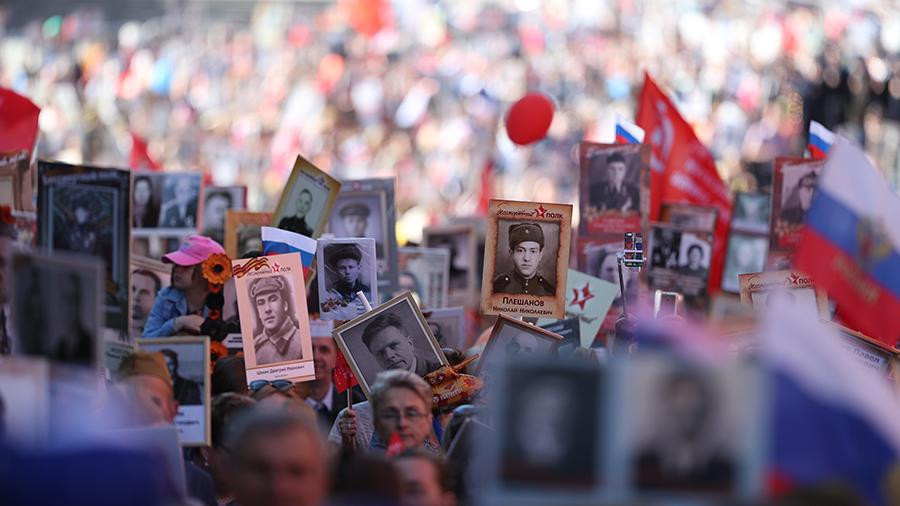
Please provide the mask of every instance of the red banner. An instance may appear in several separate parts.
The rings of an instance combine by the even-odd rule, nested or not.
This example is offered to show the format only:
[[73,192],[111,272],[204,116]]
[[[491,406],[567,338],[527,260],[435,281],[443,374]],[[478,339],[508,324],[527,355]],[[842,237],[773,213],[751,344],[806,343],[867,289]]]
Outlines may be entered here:
[[28,99],[8,89],[0,87],[0,152],[5,152],[27,150],[30,155],[36,143],[38,132],[38,120],[40,109]]
[[348,389],[358,384],[353,372],[341,351],[337,349],[337,354],[334,372],[334,381],[335,387],[338,393],[342,393]]
[[129,167],[134,170],[151,170],[156,171],[161,169],[158,163],[150,156],[147,142],[135,133],[131,132],[132,145],[129,158]]

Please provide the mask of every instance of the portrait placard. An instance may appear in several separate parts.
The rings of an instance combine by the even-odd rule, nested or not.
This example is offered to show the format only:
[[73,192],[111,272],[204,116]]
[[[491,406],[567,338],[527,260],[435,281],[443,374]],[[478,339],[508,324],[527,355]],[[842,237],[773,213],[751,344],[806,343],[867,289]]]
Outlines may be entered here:
[[566,280],[570,248],[572,206],[567,204],[524,202],[492,199],[489,204],[487,240],[485,249],[481,296],[481,311],[485,314],[496,314],[503,313],[517,316],[562,318],[565,311]]
[[767,260],[767,269],[782,270],[790,268],[794,251],[799,242],[806,215],[817,187],[824,161],[791,157],[776,157],[774,164],[771,212],[769,254]]
[[648,282],[650,289],[683,293],[686,309],[697,311],[705,311],[708,304],[708,292],[707,287],[713,237],[712,233],[689,230],[666,224],[650,224],[650,254],[647,273]]
[[241,258],[248,253],[255,252],[262,253],[263,249],[261,234],[261,226],[268,226],[271,221],[271,213],[233,210],[227,210],[225,221],[225,241],[224,248],[228,256],[233,259]]
[[8,205],[12,210],[25,211],[34,211],[33,194],[30,166],[29,150],[17,150],[19,151],[0,152],[0,205]]
[[134,183],[132,195],[132,225],[134,235],[140,237],[155,235],[181,236],[196,232],[198,226],[199,204],[202,176],[201,172],[165,172],[143,171],[134,173]]
[[783,300],[791,300],[795,302],[798,308],[803,308],[808,314],[825,320],[829,319],[827,297],[823,289],[818,288],[812,278],[798,271],[785,270],[776,271],[739,274],[741,302],[761,312],[769,305],[776,304]]
[[421,308],[439,308],[446,307],[449,287],[449,275],[450,253],[447,249],[416,247],[418,248],[406,247],[398,249],[399,279],[399,291],[409,291],[417,297]]
[[477,291],[477,280],[481,278],[477,275],[480,256],[477,255],[478,239],[477,228],[472,224],[459,224],[446,226],[426,227],[423,231],[423,245],[429,248],[443,249],[449,252],[449,271],[447,304],[453,306],[474,307],[478,298]]
[[686,229],[697,230],[707,232],[714,232],[717,214],[717,209],[713,207],[695,205],[684,203],[663,203],[661,213],[661,221],[670,224]]
[[478,363],[476,374],[484,378],[487,384],[490,375],[498,369],[504,360],[515,361],[521,360],[547,358],[551,357],[562,340],[562,336],[549,331],[535,325],[512,318],[504,314],[499,314]]
[[576,348],[582,347],[580,332],[581,323],[579,318],[576,317],[553,321],[549,323],[538,325],[542,328],[558,335],[563,339],[557,345],[556,350],[557,357],[564,358],[570,357]]
[[641,229],[641,218],[647,206],[642,203],[644,199],[648,201],[649,193],[642,186],[644,167],[642,156],[642,145],[638,144],[621,145],[596,143],[584,141],[580,143],[579,232],[584,236],[602,233],[622,233]]
[[[568,289],[566,297],[565,318],[572,318],[579,321],[579,334],[582,340],[578,345],[588,348],[592,346],[604,320],[619,292],[618,283],[615,284],[569,268],[567,281]],[[549,319],[539,319],[538,324],[546,329],[553,320]]]
[[57,162],[39,161],[38,228],[39,246],[50,252],[62,251],[93,256],[103,260],[105,267],[105,293],[103,297],[105,312],[105,326],[118,332],[121,339],[128,340],[129,324],[129,274],[131,175],[129,171],[116,169],[69,165]]
[[247,380],[248,384],[255,380],[287,380],[301,382],[315,379],[309,318],[307,307],[305,286],[302,276],[302,266],[299,252],[232,261],[240,320]]
[[838,331],[841,346],[848,352],[854,361],[885,376],[889,375],[897,358],[900,353],[897,349],[889,347],[878,341],[863,334],[833,322],[824,322],[825,324],[833,327]]
[[14,245],[19,249],[29,251],[35,247],[37,236],[37,216],[35,212],[21,211],[12,211],[14,235]]
[[164,356],[172,381],[172,385],[175,399],[178,404],[178,410],[173,424],[178,429],[181,445],[186,447],[209,446],[211,441],[210,416],[211,403],[210,386],[210,363],[209,338],[205,336],[188,336],[159,339],[139,339],[135,342],[140,350],[160,353]]
[[380,371],[395,369],[407,370],[423,377],[428,373],[449,364],[425,319],[411,295],[407,292],[344,324],[334,330],[334,338],[353,371],[365,395],[369,398],[371,386]]
[[731,228],[738,231],[764,234],[768,234],[770,221],[771,199],[771,195],[766,193],[736,192],[735,197]]
[[319,318],[325,320],[350,320],[366,312],[365,304],[357,297],[357,291],[362,291],[371,305],[377,305],[379,286],[375,281],[377,276],[376,259],[376,242],[370,238],[350,238],[348,239],[321,239],[317,241],[316,259],[317,263],[317,282],[319,306]]
[[740,285],[738,276],[742,274],[760,272],[764,269],[766,256],[768,249],[769,237],[764,235],[740,232],[733,229],[729,235],[725,266],[722,278],[722,290],[734,293],[740,293]]
[[435,338],[438,342],[441,348],[466,349],[469,345],[466,338],[465,311],[463,307],[452,307],[450,308],[426,309],[422,311]]
[[328,222],[328,231],[338,238],[364,237],[374,239],[377,258],[378,288],[380,293],[387,295],[397,292],[398,283],[398,265],[397,246],[395,234],[396,211],[395,196],[395,178],[375,178],[359,180],[344,181]]
[[[616,294],[610,310],[606,314],[600,328],[600,332],[608,332],[614,329],[615,319],[620,315],[623,304],[619,283],[617,254],[624,249],[623,234],[602,234],[596,237],[579,237],[576,241],[577,248],[576,263],[581,272],[615,285],[616,289]],[[638,268],[622,265],[622,279],[629,302],[636,292],[640,273]]]
[[302,157],[298,155],[289,178],[282,192],[278,205],[272,218],[271,226],[297,233],[312,238],[318,238],[322,234],[329,219],[341,188],[341,182],[332,177]]
[[208,186],[203,188],[201,196],[202,205],[199,217],[199,228],[200,234],[209,237],[224,246],[226,212],[231,209],[236,210],[245,210],[247,200],[247,186]]
[[172,267],[157,260],[146,257],[132,255],[130,262],[131,319],[130,333],[133,338],[142,336],[143,329],[155,302],[157,295],[161,289],[170,286]]

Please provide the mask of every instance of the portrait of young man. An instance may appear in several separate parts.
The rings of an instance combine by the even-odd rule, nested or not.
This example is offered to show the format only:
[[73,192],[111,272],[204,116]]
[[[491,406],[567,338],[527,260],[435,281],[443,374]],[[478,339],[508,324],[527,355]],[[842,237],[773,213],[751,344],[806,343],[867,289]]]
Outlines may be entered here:
[[596,164],[592,166],[593,175],[596,179],[590,186],[589,200],[600,211],[634,212],[639,210],[640,204],[638,187],[626,181],[629,169],[625,158],[620,152],[614,152],[606,156],[604,165]]
[[313,204],[313,194],[306,188],[300,190],[294,203],[294,214],[282,218],[276,227],[282,229],[301,234],[308,237],[313,237],[313,230],[307,222],[307,216]]
[[355,300],[357,291],[362,291],[371,302],[371,289],[370,285],[362,274],[362,253],[357,245],[344,243],[326,245],[324,251],[326,262],[331,271],[328,273],[329,283],[328,293],[329,297],[336,297],[346,302],[351,302]]
[[165,209],[160,226],[164,228],[192,228],[196,227],[197,209],[197,201],[199,188],[199,178],[190,175],[173,176],[174,182],[166,181],[166,193],[167,201],[164,205]]
[[211,238],[220,244],[224,244],[225,224],[225,219],[226,211],[235,207],[234,198],[231,192],[224,188],[218,188],[211,190],[205,194],[204,201],[204,207],[202,216],[203,224],[203,235]]
[[368,323],[363,331],[362,338],[363,343],[383,370],[399,369],[408,371],[422,376],[438,368],[442,365],[439,360],[417,355],[411,335],[406,329],[400,317],[389,312],[384,312]]
[[156,273],[146,269],[134,269],[131,274],[132,311],[131,318],[131,326],[133,335],[141,335],[145,324],[158,294],[162,287],[162,281]]
[[[555,285],[538,273],[544,254],[545,239],[543,229],[539,223],[515,223],[508,227],[509,256],[512,260],[513,268],[510,272],[503,273],[493,279],[493,291],[497,293],[524,294],[542,296],[554,296],[557,289]],[[556,262],[555,256],[550,260]]]
[[160,350],[165,360],[172,382],[174,397],[180,406],[202,404],[202,398],[200,384],[184,377],[179,374],[179,364],[178,353],[171,349],[166,348]]
[[256,312],[256,332],[253,339],[257,366],[280,362],[300,360],[304,359],[299,325],[293,320],[293,293],[288,280],[283,276],[270,276],[254,279],[249,284],[249,295]]

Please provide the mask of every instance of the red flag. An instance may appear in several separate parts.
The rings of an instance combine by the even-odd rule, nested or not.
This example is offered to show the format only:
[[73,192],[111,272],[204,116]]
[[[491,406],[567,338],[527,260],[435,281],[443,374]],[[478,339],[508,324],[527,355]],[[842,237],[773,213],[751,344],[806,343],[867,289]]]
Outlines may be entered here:
[[645,80],[641,93],[636,123],[646,131],[645,143],[649,143],[651,147],[650,173],[651,177],[650,220],[659,220],[662,203],[686,203],[716,207],[718,212],[714,235],[713,255],[711,263],[708,288],[711,295],[719,291],[724,260],[727,235],[731,218],[732,206],[729,188],[719,176],[712,156],[699,140],[688,123],[682,118],[673,104],[646,73]]
[[397,432],[393,432],[390,437],[386,450],[385,455],[389,458],[395,457],[401,454],[404,450],[404,446],[401,438]]
[[338,393],[342,393],[348,389],[358,384],[354,374],[348,363],[340,350],[337,350],[337,354],[334,372],[334,383]]
[[160,170],[160,166],[150,155],[148,149],[148,145],[146,141],[135,133],[131,132],[132,145],[129,158],[129,167],[134,170]]
[[0,87],[0,152],[5,152],[26,150],[30,155],[36,143],[38,132],[38,120],[40,109],[27,98],[18,94],[11,90]]
[[483,166],[480,175],[480,191],[478,205],[478,214],[484,216],[487,214],[490,199],[492,198],[492,190],[491,186],[492,180],[492,175],[494,164],[493,158],[489,158]]

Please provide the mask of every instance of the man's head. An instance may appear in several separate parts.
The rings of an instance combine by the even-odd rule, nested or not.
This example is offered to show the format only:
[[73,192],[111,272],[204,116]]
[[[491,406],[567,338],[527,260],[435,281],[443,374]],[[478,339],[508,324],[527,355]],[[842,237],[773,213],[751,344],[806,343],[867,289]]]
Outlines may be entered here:
[[623,156],[619,153],[612,153],[607,159],[607,163],[606,167],[608,180],[615,188],[621,188],[624,182],[627,169],[627,165]]
[[140,425],[173,424],[177,410],[177,403],[174,398],[171,375],[163,354],[158,352],[136,352],[123,357],[116,374],[117,382],[124,391],[126,399],[133,403],[133,414]]
[[223,229],[225,219],[226,211],[234,206],[231,193],[225,190],[213,190],[206,194],[203,217],[205,229]]
[[255,407],[245,413],[241,413],[230,425],[226,433],[225,444],[228,454],[226,474],[237,502],[244,506],[282,505],[301,506],[316,506],[325,503],[328,489],[328,468],[326,451],[314,421],[293,410]]
[[532,354],[536,352],[538,348],[538,341],[536,337],[526,332],[517,332],[510,340],[505,347],[506,354],[509,356],[514,356]]
[[543,254],[544,242],[544,236],[542,228],[536,223],[518,223],[509,226],[508,230],[510,251],[516,271],[524,278],[529,279],[536,274]]
[[176,202],[180,205],[187,205],[194,197],[194,190],[192,180],[190,177],[178,177],[175,182],[174,189],[174,194]]
[[340,209],[339,214],[347,234],[352,237],[364,237],[367,228],[370,211],[368,207],[363,203],[355,202],[346,205]]
[[152,197],[152,184],[150,178],[146,176],[139,176],[134,178],[133,197],[134,205],[144,206],[149,204]]
[[263,251],[260,227],[254,226],[244,226],[239,228],[238,233],[238,239],[239,251],[242,257],[245,253]]
[[373,412],[375,431],[383,442],[389,441],[392,434],[397,433],[406,449],[421,447],[431,430],[432,389],[423,379],[411,372],[400,370],[380,371],[371,389],[370,400]]
[[352,285],[357,282],[360,272],[362,254],[359,248],[355,244],[337,243],[327,245],[324,249],[325,258],[328,264],[337,274],[339,280],[343,283]]
[[271,335],[281,329],[290,314],[290,288],[284,276],[272,276],[254,279],[249,288],[250,296],[256,310],[258,321],[267,334]]
[[362,336],[362,341],[382,368],[389,369],[412,370],[415,362],[415,350],[411,339],[407,334],[399,317],[390,313],[382,313],[371,321],[364,330]]
[[156,296],[161,288],[161,281],[158,275],[146,269],[135,269],[131,275],[132,311],[132,322],[142,326],[148,317],[155,301]]
[[295,215],[299,218],[304,218],[309,211],[311,207],[312,201],[312,195],[309,190],[304,188],[299,193],[297,197],[296,204]]
[[456,504],[456,499],[449,484],[447,469],[442,461],[422,450],[407,450],[393,460],[392,462],[399,475],[401,483],[401,506],[452,506]]
[[815,172],[810,172],[801,177],[798,183],[798,188],[797,192],[801,208],[804,210],[808,210],[811,204],[816,188],[818,176]]
[[319,382],[323,380],[327,382],[331,382],[336,360],[336,346],[333,337],[312,337],[313,352],[313,356],[316,378]]
[[688,264],[691,268],[695,269],[700,268],[701,264],[703,260],[703,249],[698,244],[692,244],[688,249]]

